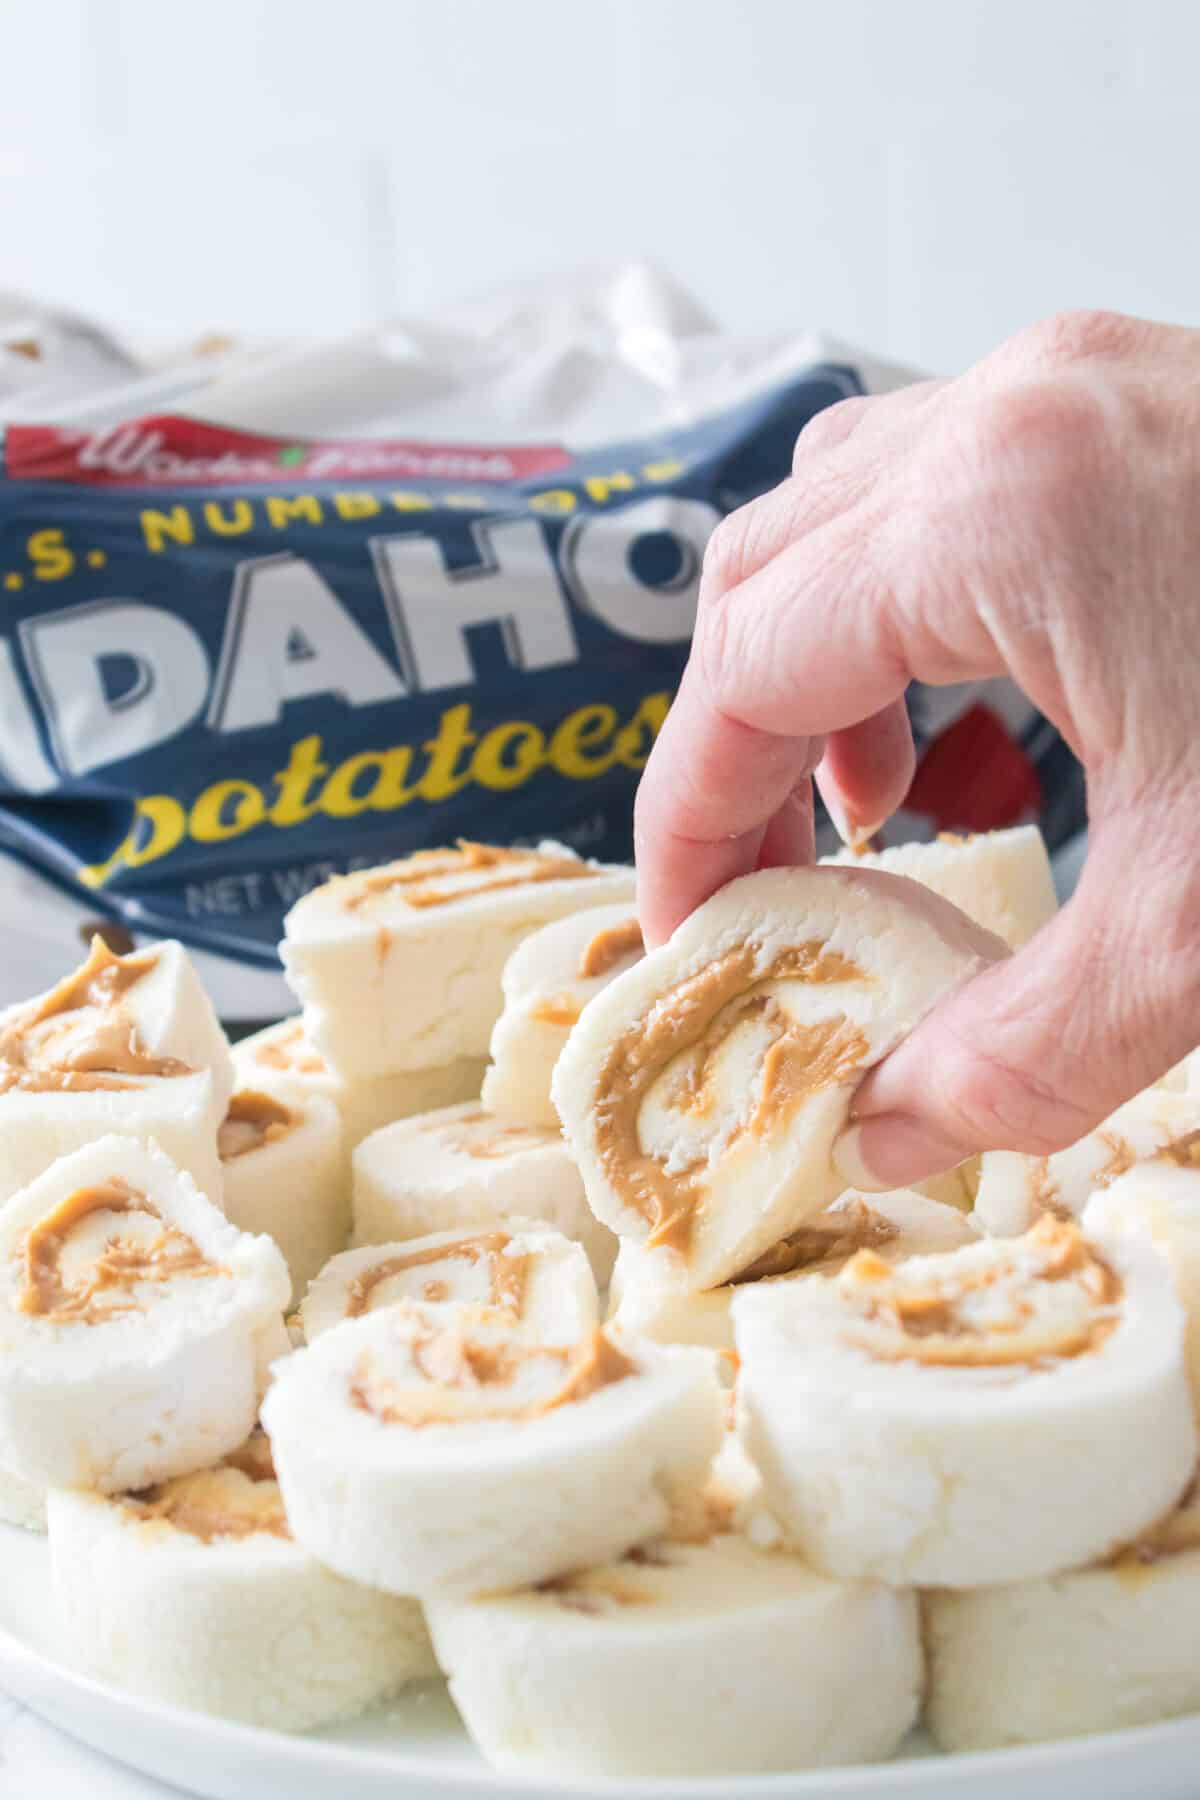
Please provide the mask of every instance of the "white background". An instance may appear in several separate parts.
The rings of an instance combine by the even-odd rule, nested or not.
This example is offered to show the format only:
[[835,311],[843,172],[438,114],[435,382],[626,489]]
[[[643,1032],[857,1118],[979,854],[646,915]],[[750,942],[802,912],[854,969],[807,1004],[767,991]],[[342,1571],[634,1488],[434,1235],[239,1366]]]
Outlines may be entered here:
[[499,278],[630,253],[649,254],[687,281],[731,326],[825,324],[863,345],[942,371],[960,366],[1027,319],[1063,305],[1102,304],[1200,324],[1200,3],[1180,0],[326,0],[0,0],[0,286],[31,288],[160,339],[223,326],[256,332],[336,333],[397,309],[426,309]]

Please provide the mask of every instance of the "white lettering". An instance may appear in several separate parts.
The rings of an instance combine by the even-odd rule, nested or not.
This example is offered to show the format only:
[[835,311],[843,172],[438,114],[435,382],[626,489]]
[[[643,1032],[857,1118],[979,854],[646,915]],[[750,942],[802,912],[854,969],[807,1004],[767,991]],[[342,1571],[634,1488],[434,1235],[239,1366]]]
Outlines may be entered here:
[[[102,601],[25,620],[20,627],[21,642],[32,679],[47,718],[57,758],[67,775],[80,775],[105,764],[139,754],[184,730],[201,713],[207,693],[210,670],[202,640],[187,622],[163,608],[133,601]],[[134,682],[113,699],[105,685],[104,665],[115,658],[133,664]]]
[[[722,514],[703,500],[658,495],[610,514],[577,517],[567,525],[561,548],[562,574],[574,601],[616,632],[646,643],[667,644],[688,639],[694,625],[703,550]],[[662,538],[669,570],[661,580],[650,579],[639,564],[638,547],[651,560],[654,538]]]
[[423,534],[400,534],[372,539],[370,545],[406,676],[424,691],[468,684],[476,678],[464,633],[471,626],[498,623],[507,657],[513,666],[527,672],[577,661],[579,652],[568,609],[542,531],[533,520],[479,522],[471,528],[480,561],[467,569],[448,570],[436,540]]
[[42,751],[34,718],[21,687],[8,640],[0,637],[0,782],[16,791],[33,794],[45,792],[56,784],[56,773]]
[[305,560],[287,554],[242,562],[237,569],[208,722],[224,733],[277,723],[287,702],[330,693],[354,707],[404,698],[406,687],[317,571]]

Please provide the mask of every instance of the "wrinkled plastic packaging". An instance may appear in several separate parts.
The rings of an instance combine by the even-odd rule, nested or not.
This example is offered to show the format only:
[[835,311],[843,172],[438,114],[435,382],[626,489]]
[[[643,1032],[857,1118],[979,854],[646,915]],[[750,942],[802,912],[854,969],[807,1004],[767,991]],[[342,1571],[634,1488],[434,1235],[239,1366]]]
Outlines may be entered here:
[[[686,660],[704,544],[719,518],[787,476],[796,435],[821,408],[910,378],[818,334],[740,341],[722,334],[666,282],[638,267],[505,294],[432,322],[402,321],[332,346],[209,354],[146,370],[85,325],[0,310],[0,586],[5,600],[0,650],[0,1003],[54,980],[98,921],[119,941],[169,933],[190,944],[227,1019],[268,1018],[287,1004],[274,953],[283,914],[301,893],[330,874],[461,837],[513,842],[554,836],[604,860],[628,857],[633,792]],[[890,836],[1002,825],[1041,815],[1056,843],[1080,824],[1079,773],[1061,741],[1008,683],[913,692],[910,707],[923,757],[912,793]]]

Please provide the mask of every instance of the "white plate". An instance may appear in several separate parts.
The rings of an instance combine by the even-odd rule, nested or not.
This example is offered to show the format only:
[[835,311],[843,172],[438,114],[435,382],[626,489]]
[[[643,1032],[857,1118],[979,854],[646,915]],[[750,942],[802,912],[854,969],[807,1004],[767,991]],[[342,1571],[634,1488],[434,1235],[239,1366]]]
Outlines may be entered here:
[[514,1800],[520,1796],[562,1795],[564,1800],[674,1800],[906,1800],[1014,1800],[1129,1800],[1195,1800],[1200,1783],[1200,1716],[1122,1733],[1021,1750],[941,1758],[914,1741],[899,1762],[843,1769],[735,1778],[560,1783],[498,1774],[483,1763],[468,1741],[441,1684],[425,1684],[394,1705],[345,1727],[298,1737],[238,1726],[131,1696],[76,1672],[70,1665],[56,1630],[44,1539],[0,1525],[0,1685],[54,1725],[126,1764],[214,1800],[248,1800],[285,1793],[289,1800],[367,1800],[411,1795],[417,1800]]

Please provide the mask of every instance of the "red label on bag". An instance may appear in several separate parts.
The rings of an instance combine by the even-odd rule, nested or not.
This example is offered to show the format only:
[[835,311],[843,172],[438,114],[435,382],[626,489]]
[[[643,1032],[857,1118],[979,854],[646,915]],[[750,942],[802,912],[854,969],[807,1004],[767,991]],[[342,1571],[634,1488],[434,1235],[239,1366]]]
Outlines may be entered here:
[[405,479],[479,483],[514,483],[565,468],[573,460],[562,446],[542,445],[511,447],[438,445],[383,439],[306,440],[249,434],[171,415],[151,416],[90,432],[68,427],[13,425],[4,434],[4,465],[10,479],[67,482],[96,487],[132,489],[171,485],[219,486],[292,481]]

